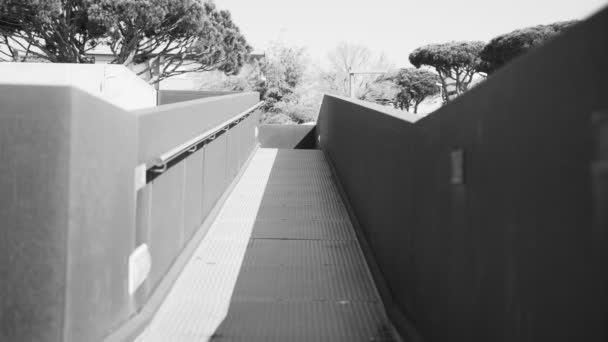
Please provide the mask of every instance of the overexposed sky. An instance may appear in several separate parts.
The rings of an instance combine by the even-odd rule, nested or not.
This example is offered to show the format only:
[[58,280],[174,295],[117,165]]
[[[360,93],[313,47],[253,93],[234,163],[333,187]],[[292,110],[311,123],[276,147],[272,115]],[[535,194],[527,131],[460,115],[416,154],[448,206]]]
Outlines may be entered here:
[[583,19],[608,5],[608,0],[431,0],[427,1],[397,0],[239,0],[215,0],[217,7],[231,11],[234,20],[255,50],[262,51],[267,49],[271,41],[280,39],[288,45],[305,47],[313,60],[323,64],[328,51],[342,41],[361,44],[370,48],[376,53],[384,52],[397,67],[406,66],[409,53],[418,46],[455,40],[480,40],[487,41],[497,35],[523,27],[573,19]]

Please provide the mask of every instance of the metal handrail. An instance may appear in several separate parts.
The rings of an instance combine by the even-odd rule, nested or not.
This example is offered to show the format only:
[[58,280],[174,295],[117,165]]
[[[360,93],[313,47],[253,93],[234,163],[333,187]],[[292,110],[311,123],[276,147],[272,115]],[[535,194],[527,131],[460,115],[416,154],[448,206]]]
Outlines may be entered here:
[[255,105],[229,119],[215,127],[179,145],[163,154],[154,160],[154,165],[150,168],[155,168],[152,171],[160,173],[164,172],[167,168],[167,164],[172,160],[185,153],[192,153],[196,150],[198,145],[206,140],[212,140],[221,132],[226,132],[231,128],[230,126],[239,122],[261,106],[265,102],[261,101]]

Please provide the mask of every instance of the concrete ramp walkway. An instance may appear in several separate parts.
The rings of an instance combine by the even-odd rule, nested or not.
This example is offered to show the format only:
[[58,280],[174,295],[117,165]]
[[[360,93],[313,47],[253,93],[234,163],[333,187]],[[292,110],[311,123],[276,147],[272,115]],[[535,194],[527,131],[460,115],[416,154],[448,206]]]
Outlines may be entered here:
[[189,262],[149,326],[137,341],[374,341],[394,341],[392,330],[367,268],[343,202],[338,192],[324,154],[317,150],[291,150],[259,149],[218,215],[206,236]]

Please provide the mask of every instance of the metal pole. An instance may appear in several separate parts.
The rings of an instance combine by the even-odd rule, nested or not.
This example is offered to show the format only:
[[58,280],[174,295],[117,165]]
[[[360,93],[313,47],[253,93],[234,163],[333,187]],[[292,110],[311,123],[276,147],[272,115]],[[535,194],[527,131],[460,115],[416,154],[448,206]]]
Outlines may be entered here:
[[354,90],[353,86],[353,82],[354,74],[355,73],[349,72],[349,95],[351,98],[355,98]]
[[355,91],[353,85],[353,79],[355,75],[356,74],[385,74],[389,71],[382,70],[382,71],[375,70],[369,71],[354,71],[353,72],[351,68],[348,69],[349,77],[349,93],[351,98],[355,98]]

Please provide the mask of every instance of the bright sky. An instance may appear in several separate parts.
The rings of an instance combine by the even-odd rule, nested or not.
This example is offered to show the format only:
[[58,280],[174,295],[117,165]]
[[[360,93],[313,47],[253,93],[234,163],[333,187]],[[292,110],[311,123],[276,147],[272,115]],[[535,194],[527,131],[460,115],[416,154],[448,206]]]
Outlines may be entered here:
[[235,22],[241,29],[250,44],[258,51],[266,51],[271,41],[280,39],[288,45],[305,47],[313,60],[324,64],[328,52],[341,41],[356,43],[366,46],[376,53],[385,52],[390,60],[397,66],[407,66],[409,53],[418,46],[455,40],[488,40],[500,34],[528,26],[572,19],[584,19],[608,4],[608,0],[434,0],[427,1],[395,0],[237,0],[215,0],[217,7],[231,12]]

